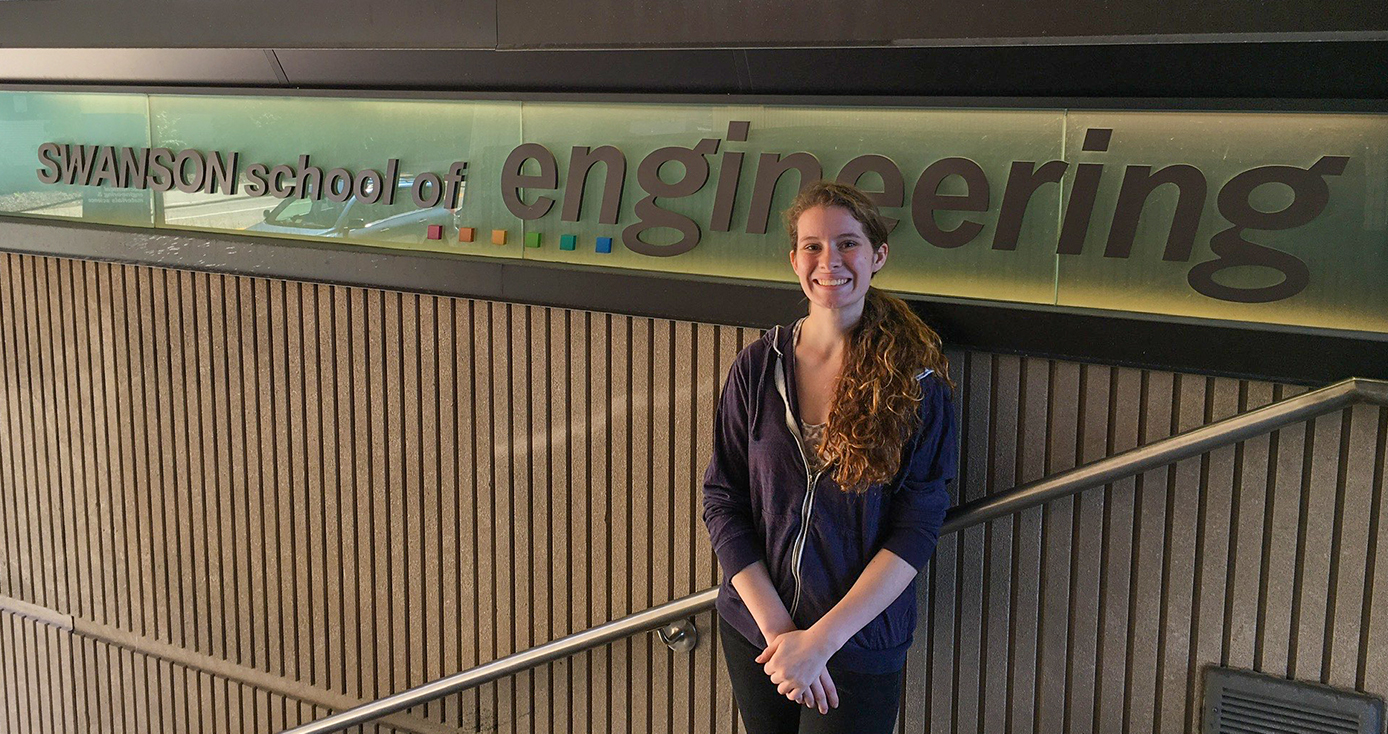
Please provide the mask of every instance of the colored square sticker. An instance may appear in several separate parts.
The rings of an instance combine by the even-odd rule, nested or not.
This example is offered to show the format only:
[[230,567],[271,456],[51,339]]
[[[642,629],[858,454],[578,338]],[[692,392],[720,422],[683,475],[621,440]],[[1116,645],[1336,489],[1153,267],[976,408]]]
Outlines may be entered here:
[[491,240],[493,244],[500,245],[505,245],[507,241],[507,230],[492,230]]
[[541,246],[541,233],[537,232],[530,232],[525,234],[525,243],[527,247],[537,248]]
[[431,240],[442,240],[442,225],[428,225],[427,230],[427,238]]
[[459,229],[458,242],[473,242],[475,235],[475,229],[471,227],[463,227]]
[[560,250],[576,250],[576,236],[571,234],[566,234],[561,236],[560,245]]
[[598,237],[596,241],[596,251],[599,253],[611,253],[612,243],[612,237]]

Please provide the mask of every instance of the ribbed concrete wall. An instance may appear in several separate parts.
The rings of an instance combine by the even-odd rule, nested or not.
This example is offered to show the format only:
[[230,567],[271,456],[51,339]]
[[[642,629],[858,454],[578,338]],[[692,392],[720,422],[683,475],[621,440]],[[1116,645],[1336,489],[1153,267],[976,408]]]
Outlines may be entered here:
[[[715,584],[717,570],[699,519],[698,492],[718,389],[732,359],[754,330],[510,304],[10,254],[0,256],[0,609],[0,727],[7,731],[269,731],[333,707],[377,697]],[[1186,731],[1195,715],[1200,665],[1220,662],[1375,692],[1388,692],[1388,605],[1373,602],[1387,587],[1382,502],[1388,411],[1361,406],[963,533],[941,543],[910,664],[903,731]],[[958,489],[971,499],[1296,393],[1294,387],[951,351],[965,450]],[[397,731],[735,731],[736,719],[712,634],[689,656],[643,635],[393,719]]]
[[[1388,690],[1388,565],[1388,530],[1382,525],[1388,409],[1359,405],[969,530],[940,543],[929,588],[927,644],[915,646],[908,668],[912,689],[923,693],[908,706],[907,730],[939,732],[1043,732],[1196,731],[1204,666],[1226,665],[1384,695]],[[963,442],[967,448],[960,482],[968,500],[1305,392],[1282,385],[1001,356],[964,354]]]

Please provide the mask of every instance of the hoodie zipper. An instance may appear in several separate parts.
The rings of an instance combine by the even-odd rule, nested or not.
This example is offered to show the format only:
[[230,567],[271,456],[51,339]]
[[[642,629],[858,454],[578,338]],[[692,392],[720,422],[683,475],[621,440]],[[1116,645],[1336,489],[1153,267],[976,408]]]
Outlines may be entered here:
[[[783,357],[779,347],[779,331],[781,327],[777,326],[772,343],[777,355],[774,375],[776,387],[785,407],[787,427],[795,440],[807,478],[806,494],[802,504],[802,523],[792,547],[792,576],[794,584],[794,590],[792,602],[789,612],[792,618],[797,611],[802,589],[802,578],[800,570],[805,546],[808,540],[809,524],[813,511],[813,500],[819,478],[828,467],[822,467],[819,472],[811,472],[802,436],[794,415],[791,410],[785,381]],[[920,380],[932,373],[934,369],[927,369],[915,377]],[[798,321],[794,328],[798,329],[800,322]]]
[[[800,569],[805,547],[808,537],[809,523],[812,516],[814,494],[818,479],[823,471],[809,475],[808,463],[806,462],[807,478],[808,476],[806,497],[802,506],[802,524],[793,553],[793,565],[792,572],[795,588],[792,604],[789,612],[792,616],[796,613],[801,596],[802,580]],[[805,461],[802,447],[802,461]]]
[[791,607],[789,611],[792,617],[796,613],[801,596],[802,586],[801,566],[805,545],[808,539],[809,523],[812,516],[814,495],[818,480],[824,471],[811,472],[802,437],[790,407],[786,388],[782,356],[778,347],[775,374],[776,387],[786,409],[786,420],[787,426],[796,442],[807,478],[806,494],[802,503],[801,526],[792,547],[792,576],[794,584],[794,592]]

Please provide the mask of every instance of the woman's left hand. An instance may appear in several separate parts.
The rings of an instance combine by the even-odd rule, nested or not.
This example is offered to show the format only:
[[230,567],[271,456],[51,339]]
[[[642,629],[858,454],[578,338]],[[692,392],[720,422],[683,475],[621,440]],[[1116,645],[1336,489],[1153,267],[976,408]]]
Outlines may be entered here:
[[834,651],[814,633],[802,630],[793,630],[777,636],[757,658],[756,662],[763,664],[766,672],[781,694],[793,701],[799,701],[805,692],[810,690],[813,683],[819,679]]

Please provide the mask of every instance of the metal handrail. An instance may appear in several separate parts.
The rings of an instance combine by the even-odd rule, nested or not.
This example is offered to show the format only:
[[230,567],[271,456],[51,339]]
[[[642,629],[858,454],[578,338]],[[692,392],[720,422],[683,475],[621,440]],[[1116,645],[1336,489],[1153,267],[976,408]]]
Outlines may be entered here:
[[[1358,403],[1369,403],[1388,406],[1388,381],[1362,378],[1350,378],[1286,400],[1142,446],[954,508],[948,513],[940,534],[951,533],[1098,486],[1194,456]],[[718,591],[716,587],[497,660],[283,732],[283,734],[327,734],[394,713],[623,638],[707,611],[714,606]]]

